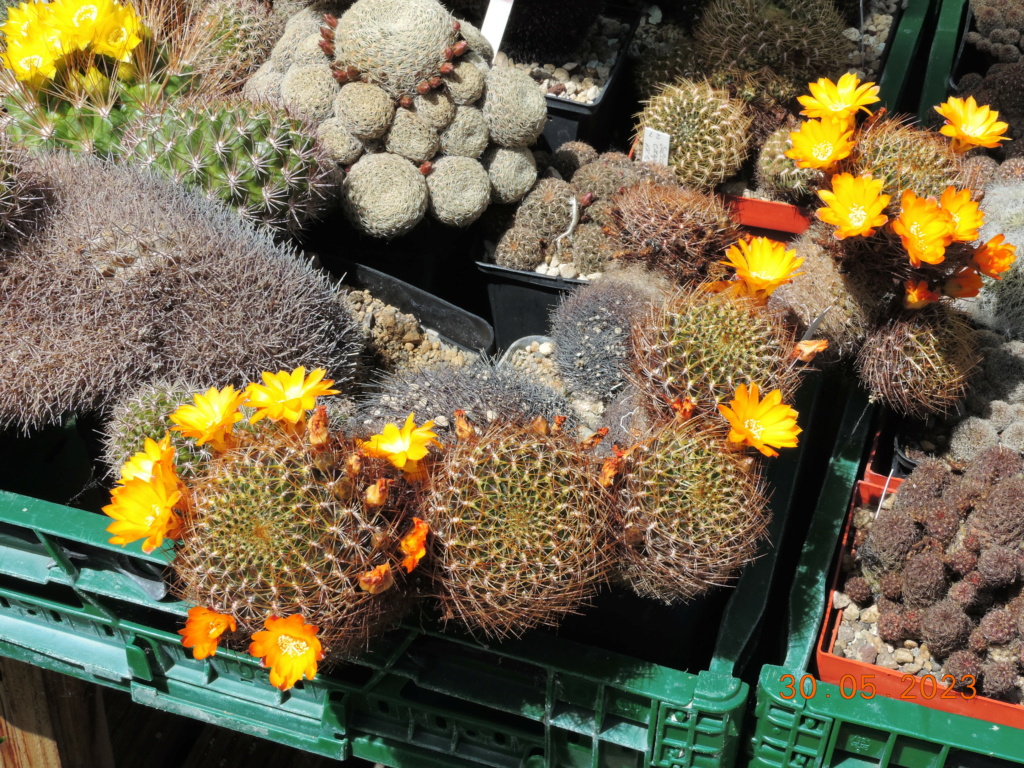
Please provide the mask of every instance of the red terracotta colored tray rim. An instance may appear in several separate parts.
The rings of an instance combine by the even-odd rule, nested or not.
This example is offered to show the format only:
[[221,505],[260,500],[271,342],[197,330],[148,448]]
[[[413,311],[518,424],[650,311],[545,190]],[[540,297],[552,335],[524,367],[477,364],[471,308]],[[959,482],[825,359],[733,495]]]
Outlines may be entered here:
[[879,452],[883,435],[889,435],[880,425],[873,437],[868,458],[864,470],[862,483],[875,489],[879,498],[885,493],[895,492],[903,482],[903,478],[878,473],[872,470]]
[[[819,681],[837,685],[846,690],[853,686],[855,695],[862,696],[869,682],[875,689],[875,695],[896,700],[904,699],[928,708],[1024,730],[1024,706],[995,700],[978,695],[969,699],[957,691],[951,691],[933,676],[914,676],[872,664],[833,655],[830,651],[834,648],[843,611],[833,607],[834,596],[837,590],[842,558],[839,558],[833,572],[827,598],[825,619],[822,624],[815,655]],[[852,552],[853,524],[853,512],[859,505],[878,504],[882,497],[882,489],[869,483],[858,481],[841,540],[842,552]]]
[[741,225],[753,228],[770,230],[794,234],[801,234],[809,228],[812,222],[812,218],[807,210],[787,203],[750,198],[725,193],[722,197],[731,210],[734,217]]

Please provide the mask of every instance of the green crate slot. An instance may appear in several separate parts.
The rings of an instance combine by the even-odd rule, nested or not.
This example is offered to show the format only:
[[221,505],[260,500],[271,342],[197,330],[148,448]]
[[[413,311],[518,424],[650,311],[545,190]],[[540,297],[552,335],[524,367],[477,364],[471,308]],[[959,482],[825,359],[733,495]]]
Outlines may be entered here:
[[943,121],[934,108],[946,100],[952,89],[952,74],[962,46],[968,17],[968,0],[941,0],[936,30],[932,42],[927,62],[918,110],[918,117],[924,125],[940,125]]
[[914,80],[915,63],[924,43],[926,27],[930,24],[934,4],[932,0],[909,0],[898,19],[896,27],[890,31],[883,70],[878,80],[881,102],[878,106],[884,106],[891,112],[916,111]]

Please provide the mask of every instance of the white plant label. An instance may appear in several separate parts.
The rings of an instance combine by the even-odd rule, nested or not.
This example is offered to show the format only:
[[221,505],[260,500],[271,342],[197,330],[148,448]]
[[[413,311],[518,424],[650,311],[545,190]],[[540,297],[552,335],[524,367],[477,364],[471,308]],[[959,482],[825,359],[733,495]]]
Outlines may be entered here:
[[514,2],[514,0],[490,0],[482,25],[481,32],[485,39],[489,42],[496,54],[500,46]]
[[651,162],[667,166],[669,162],[670,143],[671,139],[669,134],[647,127],[644,130],[642,156],[641,160],[645,162]]

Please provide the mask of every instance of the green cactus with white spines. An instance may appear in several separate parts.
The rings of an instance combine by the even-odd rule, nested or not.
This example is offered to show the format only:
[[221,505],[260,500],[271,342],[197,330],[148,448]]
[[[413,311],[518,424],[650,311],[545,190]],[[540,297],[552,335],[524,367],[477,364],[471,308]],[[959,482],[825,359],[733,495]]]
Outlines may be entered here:
[[283,230],[296,231],[316,215],[324,203],[328,169],[316,147],[309,125],[280,108],[244,102],[212,102],[168,107],[159,113],[136,121],[127,129],[122,150],[123,159],[188,185],[200,188],[210,197],[234,206],[244,218]]

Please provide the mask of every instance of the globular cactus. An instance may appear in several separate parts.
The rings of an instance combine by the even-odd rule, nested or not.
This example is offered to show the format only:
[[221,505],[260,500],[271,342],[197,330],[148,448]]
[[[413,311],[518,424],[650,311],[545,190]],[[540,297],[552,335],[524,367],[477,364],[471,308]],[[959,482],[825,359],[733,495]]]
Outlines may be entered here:
[[710,66],[751,71],[767,68],[802,88],[808,82],[824,76],[835,78],[845,70],[844,22],[832,3],[815,0],[713,0],[704,10],[694,31],[695,59]]
[[430,195],[430,211],[437,220],[448,226],[465,227],[475,222],[486,209],[491,199],[491,184],[487,173],[479,162],[469,157],[442,157],[436,162],[426,180]]
[[793,148],[789,134],[797,130],[797,121],[791,118],[785,125],[771,134],[763,144],[756,163],[756,180],[757,188],[777,198],[795,202],[805,202],[811,197],[824,179],[822,172],[812,168],[800,168],[785,153]]
[[594,461],[564,431],[547,435],[535,428],[498,423],[451,446],[434,478],[426,508],[435,541],[435,575],[444,620],[456,621],[474,634],[495,638],[519,634],[532,627],[558,624],[566,615],[578,612],[605,579],[610,565],[611,546],[608,491],[600,484]]
[[[353,477],[343,469],[324,472],[316,468],[318,462],[303,441],[280,434],[257,434],[211,460],[204,472],[189,482],[192,503],[185,530],[175,552],[173,589],[184,599],[235,617],[245,636],[260,628],[267,617],[301,613],[305,620],[320,627],[320,638],[331,654],[349,656],[359,652],[403,613],[407,605],[401,586],[404,576],[396,546],[406,529],[407,495],[392,485],[384,507],[369,507],[363,503],[363,491],[385,475],[378,462],[363,460],[360,472]],[[386,565],[398,584],[375,595],[360,588],[358,577]],[[356,454],[354,444],[345,446],[344,455]]]
[[560,241],[556,249],[562,262],[572,262],[583,276],[605,271],[611,264],[617,253],[621,251],[622,246],[614,237],[610,237],[598,224],[586,223],[578,226],[571,235]]
[[740,384],[756,384],[764,392],[781,389],[786,401],[794,389],[794,375],[790,361],[793,344],[791,333],[779,317],[756,306],[748,300],[727,294],[712,294],[696,288],[680,291],[634,327],[634,380],[647,394],[652,404],[663,409],[668,402],[689,399],[701,410],[714,412],[717,405],[731,398]]
[[334,30],[335,63],[342,68],[353,67],[363,80],[381,86],[395,98],[414,94],[421,82],[440,75],[445,49],[454,47],[458,39],[453,17],[435,0],[357,0],[340,18]]
[[644,182],[628,188],[614,198],[609,233],[622,244],[620,257],[627,261],[640,262],[652,270],[661,272],[681,285],[719,275],[724,271],[719,263],[726,248],[739,238],[739,232],[723,203],[712,195],[679,187]]
[[545,259],[543,244],[541,236],[537,231],[527,226],[514,226],[506,230],[496,245],[494,257],[496,264],[503,267],[524,271],[530,271],[544,263]]
[[505,33],[501,41],[501,50],[518,62],[554,62],[558,58],[573,53],[582,45],[605,5],[604,0],[564,0],[554,5],[544,0],[523,0],[513,6]]
[[851,169],[852,174],[871,173],[874,178],[883,180],[883,192],[892,198],[890,206],[897,211],[904,190],[912,190],[920,197],[932,196],[938,199],[948,185],[959,185],[961,161],[952,151],[946,137],[911,124],[903,119],[879,119],[860,135]]
[[[271,231],[246,224],[232,211],[174,183],[133,168],[113,167],[82,156],[57,155],[33,158],[30,168],[53,189],[54,211],[47,224],[5,259],[5,278],[0,288],[0,327],[4,328],[5,354],[0,360],[0,424],[29,428],[57,421],[68,411],[105,410],[147,380],[155,378],[243,384],[265,370],[323,367],[342,386],[353,378],[362,334],[331,283],[287,246],[275,243]],[[68,363],[55,369],[48,362],[58,357]]]
[[941,658],[964,648],[972,628],[971,620],[959,605],[949,599],[940,601],[926,609],[922,617],[921,630],[922,638],[927,644],[932,654]]
[[902,590],[903,600],[906,605],[921,608],[932,605],[945,596],[949,585],[945,573],[945,567],[941,557],[933,552],[922,552],[909,557],[903,567],[902,580]]
[[563,144],[556,149],[552,156],[552,165],[556,169],[563,179],[571,181],[574,173],[581,167],[599,159],[599,154],[591,145],[581,141],[571,141]]
[[609,160],[607,154],[581,166],[573,173],[572,180],[573,185],[581,195],[591,194],[598,200],[608,199],[637,183],[643,178],[639,165],[631,162],[619,162],[613,158]]
[[865,571],[876,579],[880,579],[883,574],[900,570],[912,548],[921,538],[921,530],[909,515],[883,509],[874,521],[861,550],[860,555]]
[[395,116],[395,103],[388,93],[378,86],[368,83],[354,82],[343,85],[334,100],[334,117],[356,138],[364,140],[380,139],[390,126]]
[[536,232],[543,238],[552,239],[566,232],[579,216],[579,206],[574,187],[567,182],[553,178],[545,178],[540,180],[522,202],[516,214],[515,225],[529,228]]
[[499,145],[510,148],[531,146],[540,137],[547,119],[547,105],[544,97],[531,77],[524,71],[514,68],[495,67],[487,74],[484,94],[480,104],[490,132],[491,140]]
[[485,86],[485,73],[471,62],[463,60],[454,64],[452,71],[442,76],[453,99],[459,106],[474,104],[482,97]]
[[687,602],[714,587],[732,583],[743,566],[753,559],[769,519],[763,480],[740,454],[723,450],[725,432],[720,425],[693,418],[684,424],[672,423],[625,452],[619,494],[622,516],[619,551],[621,577],[639,594],[668,603]]
[[275,43],[283,34],[285,22],[281,15],[259,0],[211,0],[203,5],[198,23],[211,29],[211,56],[203,76],[207,78],[216,77],[226,69],[239,81],[246,79],[266,61]]
[[472,106],[457,106],[454,118],[440,134],[440,147],[443,154],[451,156],[462,156],[477,159],[483,154],[489,143],[489,134],[486,123],[480,110]]
[[329,118],[318,125],[316,131],[316,139],[319,149],[329,158],[342,168],[355,163],[367,148],[367,144],[354,136],[335,118]]
[[457,105],[453,97],[444,90],[433,90],[426,94],[418,94],[413,100],[412,110],[426,124],[438,131],[444,130],[455,118]]
[[48,191],[44,182],[27,168],[22,152],[14,147],[5,139],[0,139],[0,245],[9,245],[16,239],[28,234],[41,221],[47,206]]
[[310,125],[279,108],[242,101],[172,105],[157,114],[138,119],[127,128],[120,154],[123,159],[189,186],[197,187],[212,199],[218,199],[235,208],[245,219],[267,225],[275,229],[297,232],[321,211],[325,204],[329,168],[322,153],[317,150]]
[[492,185],[492,198],[494,202],[505,204],[517,203],[525,197],[534,186],[538,174],[536,160],[532,151],[526,148],[508,148],[497,146],[491,148],[484,154],[483,161]]
[[383,138],[383,147],[387,152],[404,157],[416,164],[421,164],[431,159],[437,152],[440,147],[440,138],[437,130],[425,122],[416,114],[409,110],[400,108],[396,112],[394,119]]
[[444,364],[413,370],[394,371],[377,383],[376,392],[367,395],[359,406],[358,419],[365,430],[380,431],[385,423],[402,421],[411,411],[419,418],[434,421],[439,439],[448,443],[455,438],[456,410],[463,410],[474,423],[483,426],[498,422],[527,425],[539,417],[551,422],[557,417],[567,417],[565,429],[572,429],[576,423],[572,406],[564,396],[529,377],[518,368],[481,361],[469,365],[457,366]]
[[551,318],[551,335],[555,345],[554,357],[559,373],[569,392],[594,400],[610,402],[628,382],[629,356],[633,323],[649,314],[653,303],[662,299],[668,287],[648,273],[636,269],[607,274],[600,279],[569,294],[553,312]]
[[343,200],[348,218],[363,231],[377,237],[390,238],[406,233],[422,219],[428,207],[428,190],[425,177],[410,161],[398,155],[387,153],[365,154],[353,165],[345,180]]
[[971,376],[980,361],[973,339],[973,331],[967,316],[940,303],[915,311],[903,313],[869,333],[858,355],[857,366],[860,377],[874,397],[886,403],[901,413],[919,417],[950,412],[966,397]]
[[751,121],[743,102],[730,98],[726,92],[716,89],[706,82],[681,79],[664,87],[646,103],[636,125],[637,153],[641,153],[644,130],[648,127],[670,135],[669,163],[681,183],[699,190],[708,190],[737,171],[747,156]]

